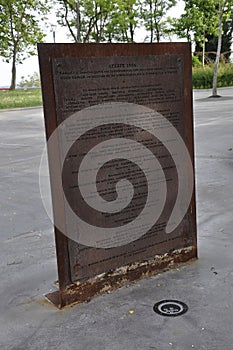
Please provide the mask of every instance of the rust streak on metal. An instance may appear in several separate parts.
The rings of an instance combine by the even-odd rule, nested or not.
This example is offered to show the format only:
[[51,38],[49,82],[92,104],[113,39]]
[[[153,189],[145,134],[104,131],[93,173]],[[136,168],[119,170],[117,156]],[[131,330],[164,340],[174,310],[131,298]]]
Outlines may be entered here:
[[197,257],[196,247],[191,246],[191,247],[184,248],[174,251],[173,253],[156,256],[152,259],[142,262],[134,263],[100,275],[90,279],[82,283],[78,282],[72,284],[66,287],[66,289],[61,292],[57,291],[47,294],[45,297],[60,309],[71,304],[78,304],[88,302],[96,295],[102,294],[108,291],[114,290],[122,286],[126,283],[136,281],[142,278],[155,275],[163,270],[174,268],[178,265],[188,261]]

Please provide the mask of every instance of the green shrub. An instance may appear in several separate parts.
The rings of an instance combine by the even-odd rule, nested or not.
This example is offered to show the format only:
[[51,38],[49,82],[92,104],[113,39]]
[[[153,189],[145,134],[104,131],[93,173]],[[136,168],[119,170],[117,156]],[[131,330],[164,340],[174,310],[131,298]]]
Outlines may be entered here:
[[192,58],[192,66],[195,67],[201,67],[202,66],[202,62],[199,60],[198,56],[193,55]]
[[[207,65],[203,68],[204,67],[193,67],[193,88],[199,89],[203,88],[207,89],[208,88],[212,88],[213,78],[214,68],[214,64],[209,64],[211,65]],[[231,63],[224,63],[226,64],[221,63],[219,66],[218,79],[218,87],[220,87],[233,86],[233,64]]]
[[233,86],[233,64],[229,63],[224,65],[223,64],[219,66],[218,85],[220,87],[229,86]]
[[193,68],[193,88],[211,88],[213,79],[213,67],[207,66],[203,67],[197,67]]

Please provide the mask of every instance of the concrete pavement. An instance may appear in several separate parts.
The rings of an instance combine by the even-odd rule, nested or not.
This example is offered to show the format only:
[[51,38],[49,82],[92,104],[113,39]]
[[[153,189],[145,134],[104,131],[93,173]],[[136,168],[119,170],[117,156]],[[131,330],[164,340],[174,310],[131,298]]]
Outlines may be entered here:
[[[233,88],[218,89],[223,98],[209,100],[210,90],[194,91],[195,123],[196,172],[199,260],[176,269],[128,285],[112,293],[97,297],[87,304],[67,308],[61,311],[57,310],[43,299],[43,295],[54,288],[53,282],[57,279],[53,229],[41,202],[38,181],[38,172],[41,156],[45,141],[42,108],[8,111],[0,111],[0,173],[1,177],[0,190],[0,240],[0,350],[38,350],[42,349],[71,350],[164,350],[168,349],[183,350],[193,349],[204,350],[232,350],[233,336],[233,229],[233,184],[233,92]],[[190,309],[185,315],[175,318],[168,318],[153,313],[153,305],[161,299],[177,299],[186,302]],[[128,310],[135,310],[132,315]]]

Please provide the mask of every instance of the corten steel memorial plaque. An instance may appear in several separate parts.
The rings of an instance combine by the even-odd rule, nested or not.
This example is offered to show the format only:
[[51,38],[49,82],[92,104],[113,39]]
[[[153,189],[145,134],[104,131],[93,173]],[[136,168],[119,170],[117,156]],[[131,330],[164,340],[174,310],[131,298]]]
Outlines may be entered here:
[[197,256],[193,161],[193,130],[192,107],[191,64],[190,44],[185,43],[173,43],[169,44],[39,44],[38,48],[40,65],[53,207],[53,216],[55,231],[59,282],[59,290],[46,296],[59,307],[75,302],[87,301],[94,295],[120,286],[126,281],[131,281],[193,258]]

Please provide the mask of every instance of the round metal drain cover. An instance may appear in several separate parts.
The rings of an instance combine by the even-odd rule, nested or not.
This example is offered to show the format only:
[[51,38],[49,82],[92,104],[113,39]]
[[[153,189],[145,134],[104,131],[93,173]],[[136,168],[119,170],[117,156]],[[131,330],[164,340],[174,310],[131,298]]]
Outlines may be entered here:
[[182,315],[188,311],[188,306],[184,303],[180,301],[176,300],[162,300],[154,305],[153,310],[158,314],[169,317],[174,317]]

